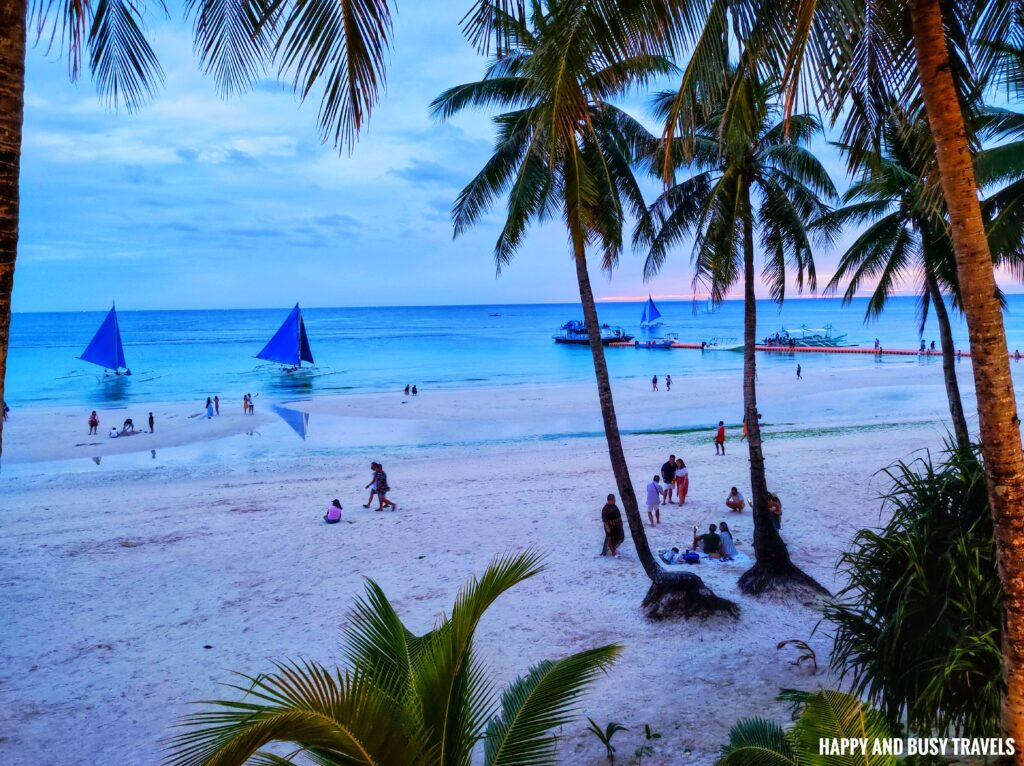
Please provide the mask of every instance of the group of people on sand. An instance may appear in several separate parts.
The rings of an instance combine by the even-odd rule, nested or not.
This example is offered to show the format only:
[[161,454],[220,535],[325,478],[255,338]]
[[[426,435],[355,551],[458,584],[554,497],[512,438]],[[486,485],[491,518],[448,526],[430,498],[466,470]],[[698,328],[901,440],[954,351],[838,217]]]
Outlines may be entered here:
[[410,393],[414,396],[418,395],[418,389],[415,384],[411,385],[407,384],[404,389],[404,395],[409,397]]
[[[378,503],[377,513],[389,508],[393,511],[397,510],[398,505],[387,497],[390,490],[387,473],[381,463],[374,461],[370,466],[372,471],[371,480],[364,488],[371,490],[367,503],[362,506],[369,510],[376,495]],[[338,499],[333,499],[324,516],[324,521],[329,524],[340,522],[343,507]]]
[[[683,459],[671,454],[661,467],[660,473],[655,475],[646,488],[646,503],[649,521],[653,525],[660,524],[660,508],[662,503],[684,505],[689,489],[689,476],[688,469]],[[672,500],[675,493],[676,500]]]
[[733,535],[726,522],[722,521],[717,524],[709,524],[708,532],[698,535],[698,526],[693,526],[693,540],[691,546],[682,551],[678,547],[674,547],[662,553],[660,558],[667,564],[691,564],[699,562],[701,554],[712,559],[729,561],[737,557],[738,553]]
[[[652,391],[655,392],[659,391],[659,380],[657,375],[653,375],[651,380],[652,386]],[[670,374],[667,374],[664,379],[666,391],[671,391],[672,383],[672,379]]]
[[[130,435],[138,433],[135,428],[134,422],[132,418],[126,418],[123,423],[120,429],[113,425],[108,433],[108,438],[118,438],[119,436]],[[89,435],[98,435],[98,431],[100,424],[100,419],[96,410],[92,410],[87,421]],[[149,433],[154,433],[155,427],[155,419],[153,413],[149,411],[148,416],[148,425]]]

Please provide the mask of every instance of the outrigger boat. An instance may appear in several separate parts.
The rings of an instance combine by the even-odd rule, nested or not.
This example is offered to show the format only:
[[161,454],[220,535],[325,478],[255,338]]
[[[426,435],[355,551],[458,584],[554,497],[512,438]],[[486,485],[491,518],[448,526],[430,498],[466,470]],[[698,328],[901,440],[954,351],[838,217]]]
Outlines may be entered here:
[[784,328],[772,336],[763,339],[762,344],[766,346],[777,346],[795,348],[826,348],[851,346],[852,344],[846,343],[847,334],[832,336],[833,325],[829,324],[823,328],[815,329],[802,325],[798,332],[790,332]]
[[737,338],[733,337],[713,337],[706,341],[702,341],[700,350],[743,351],[743,344],[739,342]]
[[[553,336],[554,342],[562,344],[590,345],[590,334],[584,321],[578,320],[572,320],[561,326],[559,333]],[[611,343],[629,342],[633,340],[635,336],[627,334],[621,327],[614,327],[607,324],[602,324],[599,331],[602,344],[607,345]]]
[[113,375],[118,377],[131,376],[131,372],[126,363],[115,305],[113,305],[85,350],[77,358],[104,368],[105,377],[110,377],[109,371],[113,371]]
[[284,322],[270,340],[256,356],[256,358],[285,365],[285,373],[290,373],[300,370],[304,361],[311,365],[315,364],[309,343],[300,307],[297,303]]
[[649,293],[649,297],[644,307],[640,324],[640,328],[652,328],[660,326],[664,323],[659,321],[661,314]]

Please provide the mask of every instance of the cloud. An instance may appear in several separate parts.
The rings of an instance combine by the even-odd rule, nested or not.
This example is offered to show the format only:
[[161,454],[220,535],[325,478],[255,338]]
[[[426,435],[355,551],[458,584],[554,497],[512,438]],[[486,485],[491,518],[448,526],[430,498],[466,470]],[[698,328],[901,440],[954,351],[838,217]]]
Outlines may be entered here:
[[416,186],[450,186],[454,187],[464,182],[465,174],[436,162],[414,158],[409,165],[403,168],[388,170],[389,174],[402,179]]

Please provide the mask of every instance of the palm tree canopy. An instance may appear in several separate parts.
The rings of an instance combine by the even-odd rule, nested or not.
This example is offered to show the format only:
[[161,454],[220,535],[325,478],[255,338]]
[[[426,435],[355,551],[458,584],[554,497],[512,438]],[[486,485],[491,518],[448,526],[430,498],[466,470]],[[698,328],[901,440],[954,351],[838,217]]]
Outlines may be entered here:
[[497,133],[494,152],[481,171],[461,192],[452,211],[456,237],[477,222],[502,194],[508,196],[506,221],[493,251],[498,268],[509,262],[522,242],[528,225],[560,215],[574,243],[600,246],[605,268],[614,266],[623,248],[623,223],[633,217],[643,228],[648,220],[646,205],[631,166],[635,158],[653,147],[653,137],[637,122],[609,101],[674,69],[671,64],[660,56],[643,54],[616,59],[603,43],[606,19],[594,10],[597,5],[575,0],[534,0],[525,19],[505,16],[503,24],[510,51],[490,61],[482,80],[448,89],[431,104],[435,115],[445,120],[467,107],[488,107],[505,110],[493,119]]
[[485,766],[512,766],[555,763],[553,731],[575,720],[581,691],[614,661],[621,649],[613,645],[584,651],[556,661],[542,661],[513,683],[498,697],[474,648],[474,632],[485,611],[503,592],[542,571],[539,556],[529,552],[496,558],[479,579],[473,579],[460,590],[452,610],[428,633],[418,636],[407,629],[378,585],[368,580],[365,596],[356,602],[346,629],[347,670],[331,671],[312,661],[278,663],[276,673],[242,677],[246,683],[231,686],[243,695],[242,701],[211,701],[209,709],[186,717],[181,724],[187,730],[175,738],[166,762],[175,766],[255,763],[280,766],[294,762],[261,750],[272,743],[287,742],[319,764],[407,764],[411,766],[468,766],[476,743],[485,740]]
[[[780,302],[786,297],[786,271],[794,271],[798,288],[817,287],[811,240],[818,238],[828,242],[836,230],[822,224],[815,232],[807,223],[822,220],[837,192],[824,166],[808,147],[810,140],[822,131],[818,119],[810,114],[793,115],[787,123],[775,101],[778,91],[748,76],[734,89],[736,97],[728,111],[723,100],[689,136],[670,139],[651,155],[649,170],[659,176],[664,165],[690,170],[690,176],[668,188],[651,206],[654,227],[652,237],[639,229],[635,239],[649,248],[645,271],[648,278],[658,274],[671,250],[692,239],[695,286],[709,291],[714,302],[722,302],[743,271],[743,224],[748,221],[759,234],[765,263],[762,275],[774,299]],[[655,112],[664,120],[675,120],[676,94],[667,92],[655,97]],[[733,77],[741,77],[740,70],[732,69]]]

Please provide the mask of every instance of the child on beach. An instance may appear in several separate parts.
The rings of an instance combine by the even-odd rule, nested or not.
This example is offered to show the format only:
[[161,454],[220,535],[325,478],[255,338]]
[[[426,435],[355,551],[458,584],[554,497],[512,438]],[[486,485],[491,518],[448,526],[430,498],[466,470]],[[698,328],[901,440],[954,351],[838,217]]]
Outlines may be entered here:
[[378,468],[378,464],[375,461],[371,463],[371,482],[364,487],[364,489],[369,489],[370,492],[367,503],[362,506],[365,508],[370,508],[377,491],[376,480],[376,473]]
[[341,519],[341,514],[343,507],[338,499],[334,499],[324,515],[324,521],[329,524],[339,523]]
[[98,427],[100,423],[98,416],[95,410],[91,412],[91,413],[88,419],[89,435],[98,434]]
[[714,440],[716,451],[716,455],[725,455],[725,447],[724,447],[726,436],[725,432],[724,421],[719,420],[718,426]]
[[660,524],[660,514],[661,494],[662,490],[660,482],[660,476],[655,475],[652,481],[646,487],[647,492],[646,501],[648,517],[651,525]]
[[677,503],[681,505],[685,504],[686,497],[688,493],[689,484],[688,469],[683,461],[680,457],[676,462],[675,478]]
[[733,486],[725,502],[726,506],[734,512],[739,512],[743,510],[745,506],[745,499],[735,486]]

